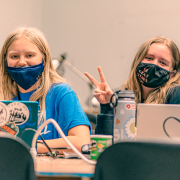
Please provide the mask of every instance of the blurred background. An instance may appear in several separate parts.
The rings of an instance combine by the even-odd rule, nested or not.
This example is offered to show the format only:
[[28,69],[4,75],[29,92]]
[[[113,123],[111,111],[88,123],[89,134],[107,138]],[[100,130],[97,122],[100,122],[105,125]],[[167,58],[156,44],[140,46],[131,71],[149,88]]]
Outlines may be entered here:
[[95,101],[93,101],[93,105],[90,109],[89,103],[92,100],[94,88],[89,85],[88,80],[83,74],[87,71],[99,81],[99,75],[97,70],[97,66],[101,66],[107,81],[109,85],[114,91],[121,87],[128,76],[133,59],[138,49],[145,41],[154,36],[163,35],[172,39],[180,47],[180,1],[172,0],[98,0],[5,0],[0,0],[0,20],[1,24],[0,37],[0,48],[1,48],[8,34],[15,28],[21,25],[31,26],[39,28],[45,35],[48,41],[51,51],[53,59],[60,60],[64,56],[65,58],[60,68],[63,73],[63,77],[67,79],[77,94],[84,110],[88,113],[97,113],[99,109]]

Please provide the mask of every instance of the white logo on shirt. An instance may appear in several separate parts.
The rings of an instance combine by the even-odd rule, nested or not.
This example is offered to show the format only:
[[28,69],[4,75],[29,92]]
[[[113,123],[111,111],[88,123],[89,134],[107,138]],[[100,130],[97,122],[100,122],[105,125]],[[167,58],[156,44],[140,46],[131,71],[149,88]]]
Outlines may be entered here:
[[41,134],[46,134],[50,132],[51,131],[47,131],[47,124],[44,129],[44,132],[41,132]]

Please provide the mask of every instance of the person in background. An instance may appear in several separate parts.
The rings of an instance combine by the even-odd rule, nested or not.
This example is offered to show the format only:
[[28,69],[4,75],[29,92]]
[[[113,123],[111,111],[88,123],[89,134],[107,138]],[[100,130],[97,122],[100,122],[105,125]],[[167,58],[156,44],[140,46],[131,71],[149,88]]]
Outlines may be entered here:
[[[91,125],[81,106],[76,94],[67,82],[62,77],[58,75],[53,66],[51,54],[46,38],[40,30],[30,27],[19,27],[10,33],[6,39],[2,48],[0,56],[0,100],[10,100],[39,101],[39,116],[38,125],[39,127],[48,119],[52,118],[57,122],[67,137],[76,148],[80,151],[82,146],[85,144],[90,144],[90,139]],[[49,148],[60,147],[68,147],[67,143],[60,136],[51,122],[44,129],[41,134]],[[37,153],[44,153],[48,151],[47,147],[42,143],[40,137],[37,146]]]
[[[157,36],[150,39],[145,42],[138,50],[132,63],[130,74],[128,78],[124,84],[122,88],[123,89],[133,90],[135,94],[135,99],[136,103],[143,103],[166,104],[180,104],[180,54],[179,50],[177,46],[171,39],[161,36]],[[90,73],[85,72],[85,74],[96,87],[94,95],[99,102],[100,102],[101,110],[100,114],[97,117],[97,123],[95,133],[98,134],[108,134],[112,135],[113,131],[108,128],[108,124],[112,124],[114,116],[113,114],[113,110],[110,106],[110,99],[113,93],[106,81],[103,73],[101,68],[99,66],[98,68],[100,79],[100,83],[89,74]]]

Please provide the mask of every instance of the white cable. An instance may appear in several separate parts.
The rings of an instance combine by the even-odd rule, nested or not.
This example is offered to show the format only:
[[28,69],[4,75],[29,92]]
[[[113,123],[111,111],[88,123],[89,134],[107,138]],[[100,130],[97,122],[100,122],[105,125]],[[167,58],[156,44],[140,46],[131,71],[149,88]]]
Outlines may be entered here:
[[60,135],[66,142],[76,154],[78,154],[80,158],[81,158],[85,161],[91,164],[95,165],[96,163],[96,161],[90,160],[84,156],[81,152],[78,151],[66,137],[58,124],[54,119],[49,119],[43,123],[38,129],[33,138],[32,142],[32,146],[30,150],[30,152],[33,158],[35,159],[37,154],[36,149],[36,142],[39,135],[43,129],[47,124],[51,123],[53,124]]

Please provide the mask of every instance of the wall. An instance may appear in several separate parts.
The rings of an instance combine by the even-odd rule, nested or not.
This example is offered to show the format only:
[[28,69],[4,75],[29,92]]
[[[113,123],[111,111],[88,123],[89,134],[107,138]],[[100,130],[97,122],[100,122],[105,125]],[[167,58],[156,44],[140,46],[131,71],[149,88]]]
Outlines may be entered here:
[[[179,38],[180,26],[179,19],[180,13],[179,9],[180,5],[180,1],[158,0],[153,0],[149,1],[145,0],[63,0],[14,0],[0,0],[1,4],[0,9],[1,32],[0,37],[0,46],[11,29],[18,25],[26,24],[40,28],[46,36],[49,43],[53,58],[58,58],[62,53],[67,53],[67,60],[82,73],[86,71],[99,80],[97,66],[101,66],[105,75],[107,81],[112,89],[116,89],[122,85],[128,76],[131,64],[136,52],[142,43],[153,36],[164,35],[171,38],[180,46],[180,36]],[[88,84],[64,65],[65,73],[64,77],[68,79],[79,97],[82,105],[84,109],[89,109],[87,104],[90,91]]]
[[0,0],[0,20],[1,24],[0,37],[0,48],[1,48],[8,34],[15,28],[21,25],[32,26],[36,27],[40,29],[41,29],[42,23],[42,0]]
[[[164,35],[173,39],[179,47],[180,43],[179,33],[180,27],[179,19],[180,11],[179,12],[180,2],[176,1],[162,0],[153,0],[149,1],[139,0],[71,0],[43,0],[43,29],[49,41],[50,47],[54,58],[58,58],[60,54],[67,53],[67,60],[83,73],[87,71],[99,81],[97,66],[101,66],[105,75],[107,81],[112,89],[116,89],[122,85],[128,76],[131,64],[136,52],[142,43],[153,36]],[[89,89],[87,83],[82,80],[72,72],[65,66],[65,77],[69,79],[77,93],[80,97],[83,107],[87,108],[86,99],[87,101]]]

